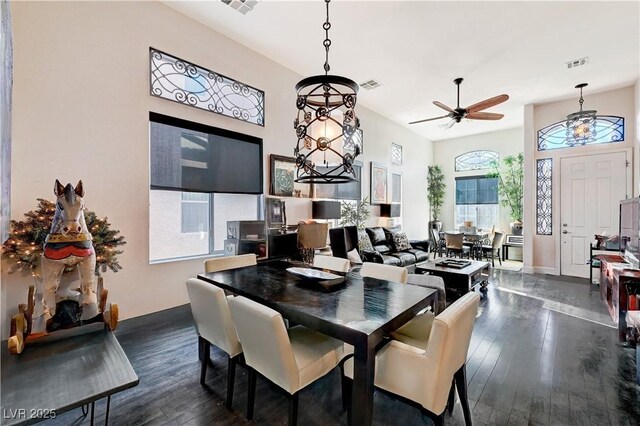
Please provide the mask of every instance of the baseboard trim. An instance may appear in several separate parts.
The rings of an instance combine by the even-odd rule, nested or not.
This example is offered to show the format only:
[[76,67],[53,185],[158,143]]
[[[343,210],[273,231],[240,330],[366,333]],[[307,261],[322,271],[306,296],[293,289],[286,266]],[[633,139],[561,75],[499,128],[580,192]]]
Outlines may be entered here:
[[545,267],[533,266],[535,267],[528,266],[524,266],[522,270],[523,273],[530,274],[539,274],[554,275],[558,277],[559,273],[556,268],[549,267]]

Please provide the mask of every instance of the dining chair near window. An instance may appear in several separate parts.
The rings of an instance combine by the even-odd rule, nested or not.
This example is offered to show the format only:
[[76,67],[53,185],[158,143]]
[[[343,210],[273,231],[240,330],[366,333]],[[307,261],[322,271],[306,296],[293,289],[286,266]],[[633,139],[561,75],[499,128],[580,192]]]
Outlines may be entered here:
[[491,257],[492,266],[495,266],[495,255],[498,259],[501,266],[502,264],[501,257],[502,243],[504,234],[496,231],[494,234],[493,240],[491,245],[482,245],[482,255],[486,256],[487,260]]
[[319,255],[315,255],[313,262],[313,266],[319,268],[326,269],[339,272],[348,272],[350,267],[350,260],[331,256]]
[[[428,334],[426,348],[416,347],[399,341],[393,340],[376,354],[376,365],[375,386],[392,395],[396,395],[415,405],[437,425],[443,425],[445,410],[452,414],[456,388],[462,406],[466,426],[471,425],[471,417],[467,395],[466,360],[472,332],[479,305],[480,296],[474,292],[469,292],[449,306],[444,312],[433,318]],[[348,378],[353,378],[353,360],[345,362],[344,371]],[[351,381],[347,379],[347,388]]]
[[244,297],[239,296],[228,300],[231,312],[238,334],[243,345],[245,361],[249,369],[247,419],[253,419],[257,373],[265,377],[285,391],[290,396],[289,409],[289,425],[295,425],[297,421],[298,397],[300,390],[328,373],[339,364],[343,356],[343,342],[302,326],[297,326],[287,329],[281,314],[272,309]]
[[462,257],[466,254],[469,258],[470,247],[464,245],[464,233],[445,233],[445,238],[446,256],[449,257],[455,255]]
[[229,410],[232,404],[235,373],[235,367],[243,351],[233,322],[228,304],[228,298],[222,289],[214,285],[192,277],[186,283],[191,308],[200,344],[203,350],[200,379],[200,383],[204,385],[207,367],[210,359],[210,344],[214,345],[228,354],[227,393],[226,406]]
[[252,266],[257,264],[255,254],[242,254],[244,255],[228,256],[223,256],[205,260],[204,263],[205,272],[207,273],[239,268],[247,266]]
[[364,277],[369,277],[384,280],[402,283],[406,283],[407,281],[408,272],[406,268],[390,265],[381,264],[369,262],[364,262],[360,270],[360,274]]
[[437,228],[433,228],[429,231],[431,231],[431,237],[432,243],[433,243],[431,252],[434,253],[434,260],[436,256],[436,254],[441,257],[445,247],[443,239],[440,237],[440,233]]

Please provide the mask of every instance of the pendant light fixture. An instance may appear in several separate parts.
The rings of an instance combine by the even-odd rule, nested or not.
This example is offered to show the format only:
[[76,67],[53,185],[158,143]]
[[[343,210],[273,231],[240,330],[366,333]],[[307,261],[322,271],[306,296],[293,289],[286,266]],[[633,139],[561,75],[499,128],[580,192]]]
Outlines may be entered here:
[[325,49],[324,75],[311,76],[302,80],[296,85],[297,97],[296,105],[298,113],[293,125],[298,139],[294,152],[296,163],[296,182],[320,184],[336,184],[357,180],[353,166],[354,159],[361,153],[362,148],[354,136],[360,124],[355,112],[358,86],[355,82],[347,78],[329,74],[330,68],[328,58],[330,45],[329,32],[331,25],[329,21],[329,0],[325,0],[326,8],[326,20],[323,26],[326,36],[323,42]]
[[587,83],[582,83],[575,86],[575,88],[580,89],[579,107],[579,111],[572,113],[567,116],[566,131],[567,144],[570,146],[583,145],[594,141],[597,137],[596,128],[596,110],[583,110],[583,105],[584,101],[582,92],[584,87],[588,85]]

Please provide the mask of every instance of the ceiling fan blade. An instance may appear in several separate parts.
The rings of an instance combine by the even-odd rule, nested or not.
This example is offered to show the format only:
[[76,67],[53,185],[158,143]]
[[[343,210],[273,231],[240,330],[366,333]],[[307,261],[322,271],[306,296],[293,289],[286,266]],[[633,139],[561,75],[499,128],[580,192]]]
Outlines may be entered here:
[[499,120],[504,117],[504,114],[485,112],[477,112],[473,113],[469,113],[464,117],[468,119],[481,120]]
[[450,116],[448,114],[443,116],[426,119],[415,121],[408,123],[409,124],[416,124],[425,122],[432,121],[448,117]]
[[446,105],[438,101],[433,101],[433,104],[439,107],[440,108],[445,110],[451,113],[452,113],[455,111]]
[[508,100],[509,96],[506,94],[502,94],[497,96],[487,99],[472,105],[466,108],[467,113],[471,113],[478,112],[504,102]]

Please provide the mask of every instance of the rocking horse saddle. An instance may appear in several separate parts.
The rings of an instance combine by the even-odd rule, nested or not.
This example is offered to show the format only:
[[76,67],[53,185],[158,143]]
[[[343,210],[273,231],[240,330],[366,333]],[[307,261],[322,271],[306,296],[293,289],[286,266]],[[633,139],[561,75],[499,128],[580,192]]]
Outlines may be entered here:
[[53,260],[61,260],[73,255],[79,257],[89,257],[93,252],[93,246],[90,240],[85,241],[65,242],[58,243],[48,242],[45,244],[44,255],[47,258]]

